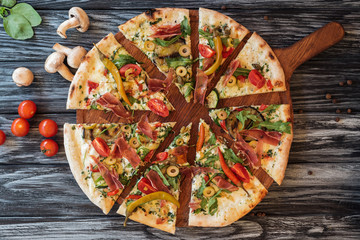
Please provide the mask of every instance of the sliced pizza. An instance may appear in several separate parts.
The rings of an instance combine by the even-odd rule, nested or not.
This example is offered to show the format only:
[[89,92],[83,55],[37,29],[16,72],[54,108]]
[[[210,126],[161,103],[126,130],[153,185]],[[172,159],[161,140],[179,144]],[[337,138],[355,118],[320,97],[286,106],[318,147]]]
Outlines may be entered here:
[[261,167],[280,185],[284,177],[293,136],[293,134],[290,111],[290,105],[284,104],[282,105],[270,105],[234,107],[210,110],[210,116],[212,120],[237,141],[234,145],[235,149],[244,154],[244,155],[255,168]]
[[226,58],[230,56],[235,49],[249,32],[249,30],[229,17],[218,12],[200,7],[199,12],[199,55],[200,61],[197,73],[195,92],[194,98],[196,102],[204,103],[204,101],[207,83],[211,80]]
[[282,67],[271,47],[257,33],[253,33],[237,57],[230,63],[228,68],[217,84],[216,89],[219,94],[220,99],[262,93],[284,91],[286,90],[286,85],[284,72]]
[[190,38],[191,32],[189,10],[178,8],[158,8],[149,10],[119,26],[119,30],[123,33],[125,37],[131,41],[140,49],[152,60],[159,70],[170,77],[174,73],[171,69],[175,70],[175,83],[178,87],[188,103],[192,98],[192,91],[193,87],[192,74],[192,66],[191,43]]
[[238,156],[214,135],[208,124],[201,119],[199,129],[199,135],[196,147],[196,157],[195,164],[199,167],[193,167],[193,171],[194,177],[192,181],[191,199],[189,205],[190,209],[189,218],[189,226],[197,226],[212,227],[225,226],[230,224],[242,217],[252,210],[263,198],[267,194],[267,190],[256,177],[252,175],[240,157]]
[[158,90],[156,86],[156,79],[150,79],[147,74],[136,61],[115,38],[113,34],[111,33],[104,38],[86,55],[79,68],[70,86],[67,104],[67,109],[87,109],[110,110],[119,117],[128,118],[132,115],[128,110],[151,110],[156,113],[155,106],[162,106],[164,109],[164,116],[174,108],[163,93]]
[[173,141],[165,151],[158,154],[156,160],[138,181],[130,193],[124,201],[117,212],[133,220],[174,234],[176,221],[177,203],[172,200],[178,201],[179,197],[180,183],[180,177],[179,165],[187,165],[187,156],[188,144],[190,137],[191,123],[187,127],[182,128],[179,135],[175,137]]
[[78,184],[88,198],[106,214],[108,213],[122,191],[128,184],[133,176],[137,173],[139,167],[143,161],[149,161],[155,151],[171,131],[175,123],[149,123],[145,115],[138,123],[130,124],[64,124],[64,143],[66,155],[72,172]]

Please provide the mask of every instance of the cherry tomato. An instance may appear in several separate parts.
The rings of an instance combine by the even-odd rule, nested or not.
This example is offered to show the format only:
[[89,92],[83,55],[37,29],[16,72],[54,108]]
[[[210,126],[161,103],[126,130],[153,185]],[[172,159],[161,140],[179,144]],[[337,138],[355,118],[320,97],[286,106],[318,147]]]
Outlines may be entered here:
[[231,47],[227,48],[224,44],[223,46],[222,55],[223,58],[226,58],[230,56],[234,50],[236,48]]
[[88,87],[88,93],[89,93],[94,89],[96,89],[99,85],[99,84],[92,81],[88,80],[88,85],[89,89]]
[[169,115],[169,111],[167,107],[163,101],[158,99],[150,99],[147,104],[147,105],[152,112],[162,117],[167,117]]
[[54,121],[50,119],[46,119],[42,121],[41,121],[39,125],[39,130],[40,134],[44,136],[45,137],[51,137],[55,136],[58,131],[58,127],[55,121]]
[[168,156],[168,152],[161,152],[156,155],[156,160],[158,161],[162,161],[166,160]]
[[124,66],[120,68],[120,75],[123,77],[125,77],[125,74],[128,69],[133,69],[133,72],[131,74],[134,76],[138,76],[141,72],[141,67],[135,64],[128,64],[124,65]]
[[110,152],[110,149],[106,143],[102,138],[98,137],[92,141],[92,145],[95,149],[98,154],[104,157],[105,157],[109,156]]
[[30,126],[27,120],[22,118],[18,118],[14,120],[11,127],[11,130],[14,135],[18,137],[22,137],[27,135],[29,131]]
[[206,58],[210,58],[215,55],[216,51],[212,49],[208,46],[206,45],[200,44],[198,45],[199,51],[199,52],[202,56]]
[[37,109],[36,105],[33,101],[29,100],[26,100],[20,103],[18,108],[18,112],[21,118],[28,119],[33,117]]
[[51,139],[47,139],[41,142],[40,147],[41,150],[46,156],[51,157],[55,155],[58,151],[59,148],[57,143],[53,140]]
[[6,136],[4,132],[1,130],[0,131],[0,145],[3,145],[4,144],[6,140]]
[[259,89],[263,87],[266,81],[265,79],[258,70],[254,69],[252,70],[251,70],[248,77],[251,84],[252,84],[258,88]]
[[249,183],[250,179],[250,177],[247,170],[246,169],[246,168],[239,163],[236,163],[231,169],[231,171],[237,175],[242,182]]
[[157,191],[157,189],[152,186],[150,181],[146,178],[144,177],[139,181],[137,186],[140,191],[145,194],[149,194]]

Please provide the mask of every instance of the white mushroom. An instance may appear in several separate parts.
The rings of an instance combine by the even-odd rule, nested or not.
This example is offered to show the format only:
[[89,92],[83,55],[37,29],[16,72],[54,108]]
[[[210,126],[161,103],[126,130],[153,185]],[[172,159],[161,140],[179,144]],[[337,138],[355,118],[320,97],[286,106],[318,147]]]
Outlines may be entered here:
[[90,24],[89,19],[87,15],[84,10],[78,7],[74,7],[69,10],[69,19],[64,22],[58,27],[57,32],[62,38],[67,38],[66,31],[71,28],[75,28],[80,32],[86,32],[88,29]]
[[54,73],[58,72],[67,80],[72,81],[74,76],[66,66],[64,63],[65,56],[63,53],[55,52],[48,56],[48,57],[45,63],[45,70],[49,73]]
[[58,43],[56,43],[52,48],[58,52],[65,54],[67,57],[67,61],[68,65],[72,68],[78,68],[83,58],[87,53],[87,52],[84,47],[78,46],[72,49],[64,46]]
[[24,86],[28,86],[33,82],[34,76],[32,72],[27,68],[23,67],[18,67],[20,68],[15,69],[12,75],[12,78],[16,85],[20,87]]

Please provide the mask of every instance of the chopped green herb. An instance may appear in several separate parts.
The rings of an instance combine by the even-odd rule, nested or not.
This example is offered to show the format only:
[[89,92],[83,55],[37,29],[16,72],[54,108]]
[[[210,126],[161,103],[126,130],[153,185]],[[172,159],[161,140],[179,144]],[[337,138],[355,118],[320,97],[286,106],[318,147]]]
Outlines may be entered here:
[[161,18],[157,18],[155,21],[151,22],[149,22],[150,25],[154,25],[158,23],[163,19]]

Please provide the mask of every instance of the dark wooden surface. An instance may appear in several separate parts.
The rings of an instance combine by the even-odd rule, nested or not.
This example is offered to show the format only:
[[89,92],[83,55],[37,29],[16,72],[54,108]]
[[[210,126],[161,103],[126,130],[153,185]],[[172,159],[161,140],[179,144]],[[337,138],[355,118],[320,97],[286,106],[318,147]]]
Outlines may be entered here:
[[[43,23],[35,29],[36,36],[30,41],[18,41],[10,39],[0,27],[0,75],[0,129],[4,130],[8,137],[5,145],[0,147],[0,239],[22,239],[55,238],[66,239],[119,238],[156,239],[160,238],[203,239],[208,238],[285,239],[326,238],[330,239],[349,238],[358,239],[360,235],[360,176],[358,172],[360,165],[360,122],[359,118],[360,88],[359,84],[360,64],[360,5],[358,1],[257,1],[253,3],[245,1],[223,1],[213,2],[191,1],[164,2],[148,1],[85,1],[77,1],[76,5],[84,8],[89,15],[92,24],[88,32],[82,34],[74,30],[69,30],[67,40],[61,39],[56,33],[57,26],[66,18],[68,9],[74,5],[74,1],[26,1],[35,7],[43,18]],[[56,41],[69,46],[82,45],[88,49],[109,32],[117,33],[117,26],[148,8],[165,6],[187,7],[195,8],[203,6],[223,12],[259,34],[274,48],[282,48],[292,44],[331,21],[338,21],[344,26],[346,34],[344,40],[299,67],[291,77],[291,93],[295,116],[294,140],[283,186],[272,185],[266,198],[247,216],[228,227],[215,229],[203,228],[179,228],[175,237],[131,221],[127,228],[122,227],[123,217],[116,215],[114,208],[108,216],[104,216],[83,194],[73,178],[67,164],[62,143],[62,123],[76,121],[75,111],[66,111],[65,106],[69,83],[55,74],[47,74],[43,68],[43,63]],[[17,106],[24,99],[31,99],[38,104],[38,114],[31,121],[31,130],[29,135],[23,138],[13,137],[9,129],[12,121],[17,117]],[[55,119],[60,127],[56,139],[60,146],[59,154],[52,158],[44,157],[38,148],[42,138],[38,132],[38,123],[45,118]],[[35,74],[35,81],[29,88],[17,88],[11,79],[12,70],[20,66],[29,67]],[[339,81],[352,80],[352,85],[339,86]],[[337,102],[333,103],[324,96],[329,92]],[[345,113],[348,108],[353,109],[351,114]],[[227,9],[219,10],[224,3]],[[340,115],[334,112],[340,108]]]

